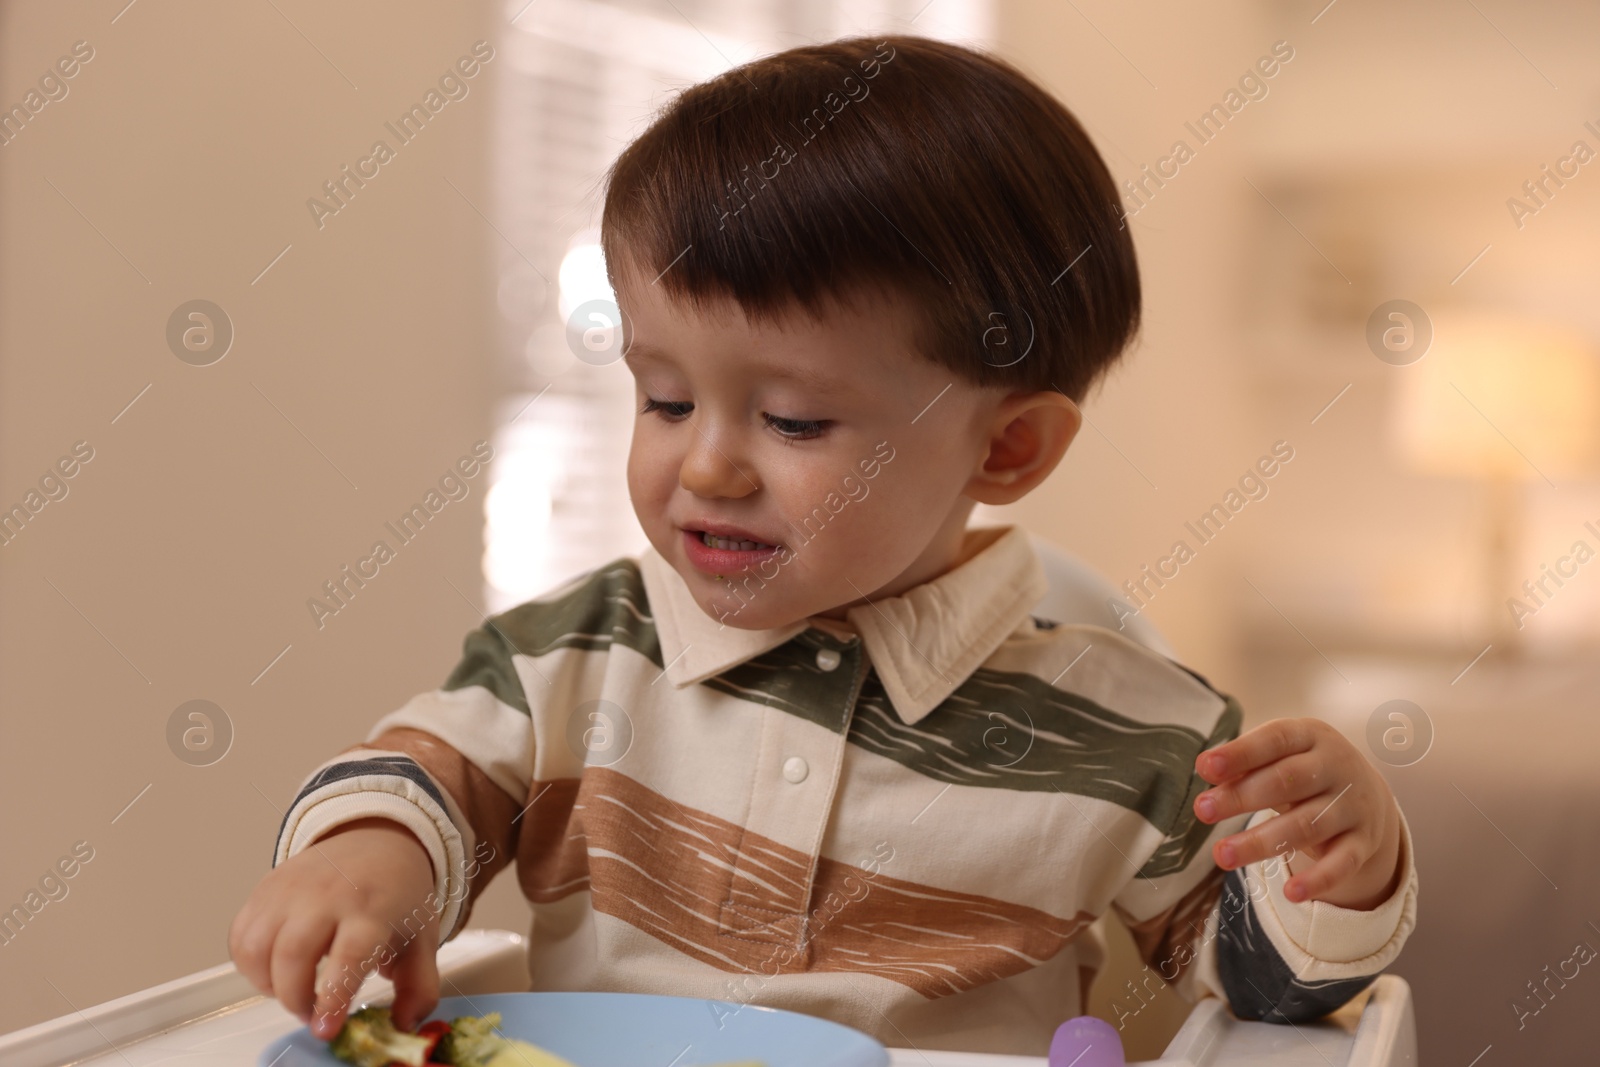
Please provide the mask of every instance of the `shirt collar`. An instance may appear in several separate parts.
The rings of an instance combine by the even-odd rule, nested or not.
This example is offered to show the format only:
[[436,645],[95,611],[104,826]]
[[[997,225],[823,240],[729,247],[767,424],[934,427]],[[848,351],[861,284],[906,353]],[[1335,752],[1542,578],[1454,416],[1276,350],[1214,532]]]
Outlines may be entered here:
[[[846,620],[860,633],[864,648],[898,716],[908,724],[916,724],[972,674],[1026,618],[1048,591],[1047,581],[1026,532],[1016,525],[967,528],[955,568],[898,596],[878,599],[847,611]],[[655,622],[668,680],[678,689],[703,681],[781,645],[811,627],[806,619],[773,629],[751,630],[721,624],[701,609],[679,574],[650,546],[640,556],[641,573]]]

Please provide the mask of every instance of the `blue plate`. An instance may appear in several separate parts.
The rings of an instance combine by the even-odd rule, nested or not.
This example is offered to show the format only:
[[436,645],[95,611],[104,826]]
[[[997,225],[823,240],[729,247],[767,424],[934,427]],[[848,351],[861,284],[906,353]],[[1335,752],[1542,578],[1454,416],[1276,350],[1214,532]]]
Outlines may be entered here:
[[[770,1067],[888,1067],[888,1053],[880,1043],[861,1032],[827,1020],[793,1012],[700,999],[640,994],[551,992],[498,994],[444,998],[429,1019],[501,1013],[503,1033],[546,1049],[580,1067],[640,1067],[644,1065],[698,1067],[742,1060],[760,1061]],[[274,1042],[262,1054],[259,1067],[336,1067],[342,1063],[328,1051],[328,1045],[303,1028]]]

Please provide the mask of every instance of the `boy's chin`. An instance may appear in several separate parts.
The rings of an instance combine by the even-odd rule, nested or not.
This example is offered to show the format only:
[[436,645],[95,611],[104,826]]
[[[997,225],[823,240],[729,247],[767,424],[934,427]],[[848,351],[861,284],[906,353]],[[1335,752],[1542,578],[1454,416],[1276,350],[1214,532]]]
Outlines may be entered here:
[[785,612],[774,612],[771,608],[759,609],[748,602],[741,606],[736,598],[714,595],[710,602],[699,600],[699,605],[708,617],[731,628],[754,630],[776,629],[804,617]]
[[741,600],[730,591],[697,591],[696,603],[710,619],[732,628],[751,630],[776,629],[807,618],[806,613],[794,611],[792,607],[774,601],[763,604],[756,600]]

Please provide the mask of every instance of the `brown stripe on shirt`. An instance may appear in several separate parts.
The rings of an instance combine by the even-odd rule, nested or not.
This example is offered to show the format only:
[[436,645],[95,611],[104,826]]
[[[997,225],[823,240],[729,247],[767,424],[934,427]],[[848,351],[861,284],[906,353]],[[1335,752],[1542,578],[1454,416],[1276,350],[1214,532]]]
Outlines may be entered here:
[[1067,919],[1023,905],[893,878],[875,869],[822,856],[813,870],[807,854],[710,814],[688,808],[614,770],[590,766],[582,778],[535,782],[530,795],[538,797],[522,822],[519,844],[523,890],[534,903],[548,903],[587,888],[595,910],[622,920],[695,959],[721,970],[779,975],[833,970],[869,974],[899,982],[932,999],[1024,972],[1062,951],[1095,917],[1082,911]]

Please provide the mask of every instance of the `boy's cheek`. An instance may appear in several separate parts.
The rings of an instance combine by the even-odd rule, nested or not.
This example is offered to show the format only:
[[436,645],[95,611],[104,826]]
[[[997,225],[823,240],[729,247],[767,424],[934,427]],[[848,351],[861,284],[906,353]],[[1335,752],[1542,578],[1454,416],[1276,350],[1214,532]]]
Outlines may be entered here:
[[643,429],[636,429],[632,448],[627,466],[628,491],[641,523],[648,532],[654,524],[666,524],[666,502],[677,483],[669,464],[663,458],[663,452]]

